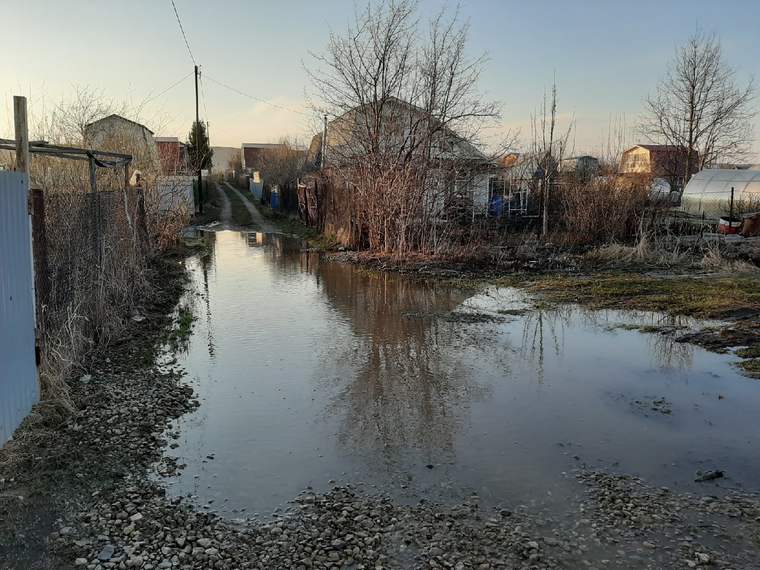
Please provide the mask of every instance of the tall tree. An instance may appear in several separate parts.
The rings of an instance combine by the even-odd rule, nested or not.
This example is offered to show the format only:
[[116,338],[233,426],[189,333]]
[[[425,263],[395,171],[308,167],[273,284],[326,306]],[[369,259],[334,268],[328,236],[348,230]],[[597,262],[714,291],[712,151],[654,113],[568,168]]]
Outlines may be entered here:
[[754,85],[752,79],[742,85],[738,85],[735,71],[724,62],[720,42],[715,36],[696,32],[683,46],[679,47],[655,93],[645,100],[645,116],[640,126],[641,132],[653,142],[683,146],[686,150],[685,164],[680,165],[685,185],[693,172],[718,161],[740,160],[748,155],[751,138],[751,122],[756,113],[753,107]]
[[213,152],[209,145],[209,141],[205,125],[201,122],[194,122],[188,137],[187,147],[191,165],[194,170],[201,169],[210,169],[212,165]]
[[412,0],[377,0],[356,14],[355,20],[343,34],[331,33],[325,53],[315,55],[316,65],[308,70],[325,112],[335,118],[327,128],[326,164],[336,178],[351,189],[355,207],[351,225],[362,234],[371,249],[399,252],[441,244],[439,220],[467,193],[477,167],[488,163],[488,158],[475,148],[483,125],[499,117],[498,106],[481,98],[477,86],[485,58],[469,58],[467,47],[468,28],[454,13],[450,18],[443,11],[426,23],[417,18],[417,3]]

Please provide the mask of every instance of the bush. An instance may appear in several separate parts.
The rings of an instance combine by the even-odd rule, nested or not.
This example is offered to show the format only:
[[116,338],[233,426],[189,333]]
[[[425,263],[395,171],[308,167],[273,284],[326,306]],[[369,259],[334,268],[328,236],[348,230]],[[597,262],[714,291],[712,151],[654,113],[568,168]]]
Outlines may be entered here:
[[554,193],[559,241],[576,245],[595,244],[610,242],[631,242],[637,237],[644,213],[649,203],[649,185],[640,181],[629,181],[619,178],[596,178],[586,183],[573,182],[559,186]]

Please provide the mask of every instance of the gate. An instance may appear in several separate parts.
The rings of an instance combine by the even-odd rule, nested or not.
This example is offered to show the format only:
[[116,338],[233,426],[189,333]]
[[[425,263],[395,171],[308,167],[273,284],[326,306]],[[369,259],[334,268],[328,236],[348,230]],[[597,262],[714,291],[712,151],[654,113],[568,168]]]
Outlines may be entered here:
[[35,351],[35,317],[31,238],[31,222],[29,211],[27,176],[22,172],[0,171],[0,447],[6,442],[39,398]]

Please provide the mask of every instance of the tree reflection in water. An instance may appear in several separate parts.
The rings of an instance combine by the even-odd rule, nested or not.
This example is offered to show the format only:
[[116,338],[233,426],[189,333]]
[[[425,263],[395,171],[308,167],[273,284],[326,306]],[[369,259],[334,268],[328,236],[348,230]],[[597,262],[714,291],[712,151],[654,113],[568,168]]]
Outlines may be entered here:
[[[323,340],[329,347],[324,356],[324,370],[333,370],[337,362],[347,377],[326,379],[323,370],[314,370],[320,389],[335,394],[324,414],[341,418],[338,439],[347,449],[383,457],[386,462],[394,463],[412,452],[431,462],[453,453],[458,432],[468,420],[471,404],[487,396],[490,388],[478,382],[465,356],[478,352],[478,360],[500,366],[504,377],[510,376],[511,361],[517,359],[533,363],[538,383],[543,383],[546,351],[559,358],[565,349],[565,332],[570,327],[608,328],[615,322],[676,327],[681,323],[657,315],[588,310],[575,306],[552,306],[530,303],[528,309],[505,319],[509,322],[464,323],[441,317],[455,311],[479,309],[479,302],[472,303],[473,292],[388,273],[367,272],[361,268],[320,258],[318,253],[301,251],[298,241],[274,234],[251,233],[244,237],[250,247],[263,247],[274,270],[272,278],[285,286],[294,275],[315,280],[328,304],[351,328],[354,337],[351,345],[330,345],[330,337]],[[687,367],[690,363],[690,346],[676,342],[673,335],[651,334],[651,356],[663,367]],[[484,309],[495,315],[515,301],[515,289],[491,289],[476,296],[488,300]],[[511,347],[508,331],[522,331],[519,347]]]

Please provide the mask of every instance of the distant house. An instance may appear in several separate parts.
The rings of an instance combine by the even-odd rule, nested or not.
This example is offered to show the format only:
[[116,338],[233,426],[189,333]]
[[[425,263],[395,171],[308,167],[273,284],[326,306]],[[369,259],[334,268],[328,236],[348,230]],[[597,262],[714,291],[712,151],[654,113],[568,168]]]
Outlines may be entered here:
[[187,148],[185,144],[179,141],[178,137],[154,137],[155,142],[161,167],[161,173],[165,175],[170,175],[185,174],[189,172],[189,158]]
[[583,179],[589,179],[599,174],[599,162],[597,158],[587,155],[579,156],[564,158],[560,161],[560,166],[559,170],[562,175],[566,175],[570,174]]
[[215,174],[223,174],[229,171],[242,168],[242,152],[241,148],[235,147],[228,147],[217,146],[212,147],[213,155],[213,163],[210,171]]
[[116,114],[113,114],[88,124],[84,128],[84,142],[87,147],[132,154],[135,160],[135,165],[139,168],[154,168],[160,165],[158,151],[154,138],[154,133],[146,126]]
[[[662,178],[666,180],[675,188],[682,188],[686,168],[688,153],[686,147],[677,145],[658,145],[644,144],[635,146],[623,152],[620,165],[620,173],[627,175],[646,175],[656,178]],[[692,174],[698,171],[698,157],[693,160]]]
[[[465,198],[477,207],[486,208],[490,198],[490,180],[498,169],[498,165],[466,140],[444,126],[438,132],[430,150],[432,157],[438,160],[451,175],[450,183],[453,184],[454,194]],[[364,105],[349,110],[328,123],[326,145],[322,144],[322,132],[313,137],[307,153],[307,164],[318,169],[323,165],[328,168],[341,164],[350,164],[362,160],[366,153],[363,143],[364,120],[368,113]],[[388,129],[388,135],[383,142],[387,149],[402,149],[415,134],[414,130],[435,121],[428,116],[425,111],[397,98],[390,98],[384,102],[383,111],[387,116],[384,121]],[[321,156],[324,148],[324,160]]]
[[265,161],[268,154],[280,150],[287,149],[286,145],[277,143],[244,143],[241,145],[242,159],[242,166],[244,170],[249,172],[262,170],[262,166]]

